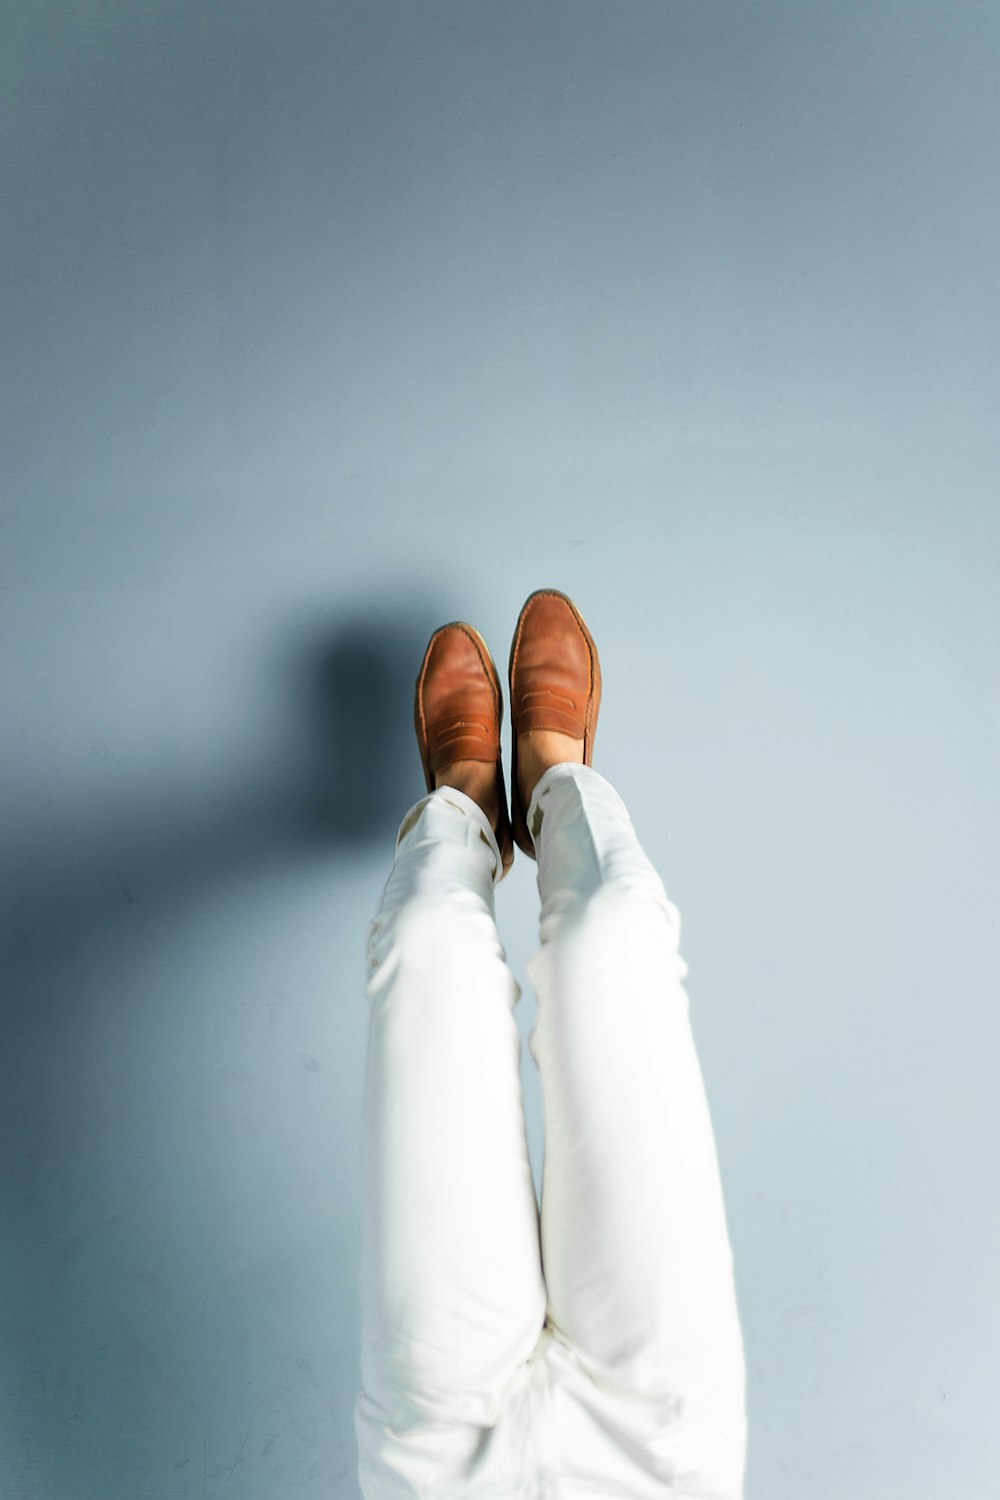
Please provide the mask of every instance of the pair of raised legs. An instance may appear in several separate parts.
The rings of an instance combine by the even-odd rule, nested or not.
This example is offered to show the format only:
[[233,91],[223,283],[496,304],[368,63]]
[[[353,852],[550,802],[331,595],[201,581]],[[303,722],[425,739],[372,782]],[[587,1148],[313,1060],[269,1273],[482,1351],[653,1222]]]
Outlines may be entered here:
[[539,1001],[529,1047],[539,1069],[544,1107],[545,1153],[539,1216],[529,1162],[520,1081],[520,1041],[513,1014],[519,995],[495,923],[494,892],[503,872],[493,821],[485,808],[445,774],[402,820],[395,858],[368,936],[370,1027],[363,1109],[362,1384],[354,1412],[365,1500],[514,1500],[675,1497],[741,1500],[745,1451],[744,1363],[729,1244],[712,1129],[690,1025],[677,911],[643,851],[621,798],[597,771],[572,759],[536,764],[519,745],[519,769],[538,871],[541,946],[527,967]]

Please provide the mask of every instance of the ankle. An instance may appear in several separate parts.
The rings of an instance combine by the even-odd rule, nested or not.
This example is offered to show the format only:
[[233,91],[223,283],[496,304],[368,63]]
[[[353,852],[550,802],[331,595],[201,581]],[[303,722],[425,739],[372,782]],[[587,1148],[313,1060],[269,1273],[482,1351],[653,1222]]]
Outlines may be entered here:
[[479,805],[496,832],[500,809],[497,790],[495,764],[476,761],[459,761],[443,767],[434,777],[435,789],[445,785],[461,791]]
[[527,810],[535,787],[543,774],[554,765],[566,763],[582,764],[584,741],[554,731],[539,730],[527,732],[518,737],[518,783],[523,805]]

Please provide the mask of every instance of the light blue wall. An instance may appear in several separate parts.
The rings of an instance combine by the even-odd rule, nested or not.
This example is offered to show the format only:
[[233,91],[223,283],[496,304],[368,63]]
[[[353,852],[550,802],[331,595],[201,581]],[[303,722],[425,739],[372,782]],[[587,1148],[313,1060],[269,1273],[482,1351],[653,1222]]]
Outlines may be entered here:
[[[586,3],[59,3],[22,0],[2,20],[2,712],[4,1020],[0,1490],[13,1500],[354,1497],[360,1109],[366,1038],[362,948],[400,817],[423,786],[410,728],[412,681],[430,628],[456,616],[478,624],[501,664],[525,594],[550,583],[578,599],[603,653],[605,694],[595,763],[618,785],[682,915],[692,1012],[719,1143],[749,1359],[751,1437],[747,1500],[994,1500],[1000,1480],[997,1136],[1000,571],[996,145],[1000,16],[989,4]],[[521,1036],[533,1025],[534,868],[523,859],[498,894],[500,928],[522,983]],[[537,1076],[523,1048],[535,1182],[542,1150]]]

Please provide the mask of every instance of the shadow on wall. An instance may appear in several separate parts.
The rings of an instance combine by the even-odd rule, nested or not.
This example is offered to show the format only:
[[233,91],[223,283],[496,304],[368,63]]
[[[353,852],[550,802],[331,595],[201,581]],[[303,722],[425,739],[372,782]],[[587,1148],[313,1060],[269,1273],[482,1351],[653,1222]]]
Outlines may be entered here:
[[[93,820],[81,838],[54,799],[47,822],[32,808],[20,833],[21,859],[8,855],[0,867],[4,897],[0,957],[6,997],[0,1119],[6,1138],[10,1196],[5,1214],[5,1281],[13,1342],[8,1357],[18,1388],[14,1407],[35,1410],[38,1459],[63,1464],[61,1396],[49,1376],[63,1365],[71,1371],[89,1335],[87,1296],[73,1297],[74,1276],[90,1277],[102,1300],[127,1307],[129,1291],[115,1291],[116,1267],[136,1265],[185,1239],[169,1181],[161,1187],[157,1156],[176,1136],[189,1153],[198,1139],[185,1080],[184,1006],[197,1015],[199,996],[177,995],[180,1014],[162,1018],[162,942],[168,928],[196,950],[206,898],[257,868],[289,868],[328,849],[333,864],[375,843],[390,857],[399,821],[424,788],[411,730],[414,678],[439,606],[416,600],[278,641],[278,665],[262,662],[261,673],[274,685],[281,732],[227,784],[164,786],[161,774]],[[128,1105],[96,1095],[87,1057],[118,1038],[147,1077],[127,1080]],[[123,1107],[125,1176],[140,1184],[135,1201],[109,1214],[105,1206],[121,1191],[100,1154],[117,1138],[109,1124]],[[138,1363],[154,1372],[187,1354],[182,1333],[165,1325]],[[203,1187],[185,1196],[191,1218],[224,1211]],[[164,1098],[178,1125],[157,1136],[149,1121],[163,1118]],[[260,1090],[260,1128],[266,1135],[267,1090]],[[168,1179],[183,1178],[187,1162],[169,1162]],[[229,1235],[220,1223],[209,1243],[224,1247]],[[91,959],[95,937],[100,945],[99,976]],[[147,1435],[132,1432],[129,1442],[141,1449]],[[95,1108],[102,1118],[96,1137],[90,1128]],[[105,1396],[105,1421],[119,1421]],[[354,1287],[343,1291],[353,1314]]]
[[111,923],[139,894],[194,905],[204,890],[266,861],[295,858],[327,847],[333,857],[376,844],[390,852],[401,817],[424,789],[414,746],[411,714],[414,683],[426,641],[437,620],[428,604],[418,601],[332,624],[330,629],[296,641],[282,670],[277,711],[292,722],[281,757],[263,762],[241,781],[198,788],[196,816],[157,781],[130,798],[127,819],[117,807],[104,826],[84,840],[58,816],[23,829],[17,858],[0,864],[0,886],[5,892],[2,944],[9,995],[15,999],[24,982],[73,958],[82,939]]
[[419,788],[411,795],[416,756],[410,714],[415,679],[426,640],[434,626],[378,621],[353,624],[339,631],[329,648],[307,663],[305,694],[312,720],[307,739],[315,757],[306,782],[306,828],[313,838],[348,846],[391,840]]

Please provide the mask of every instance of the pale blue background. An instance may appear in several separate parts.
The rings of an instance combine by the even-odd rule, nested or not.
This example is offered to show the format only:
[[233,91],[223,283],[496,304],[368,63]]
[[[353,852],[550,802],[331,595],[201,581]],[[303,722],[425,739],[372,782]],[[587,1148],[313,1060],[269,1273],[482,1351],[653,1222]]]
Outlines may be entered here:
[[[412,681],[430,629],[457,616],[479,625],[501,665],[525,594],[551,584],[576,597],[601,647],[606,687],[595,763],[618,785],[682,915],[692,1014],[716,1126],[748,1349],[751,1437],[747,1500],[995,1500],[1000,1490],[1000,1211],[997,1176],[1000,565],[997,278],[1000,15],[992,4],[483,0],[292,4],[12,0],[0,34],[2,314],[2,715],[4,1022],[0,1490],[11,1500],[354,1497],[360,1110],[365,1050],[364,937],[402,814],[423,788],[410,724]],[[522,859],[498,895],[500,928],[519,976],[534,944],[534,867]],[[523,1049],[535,1181],[542,1150],[537,1074]],[[526,1038],[535,1008],[527,983],[517,1022]]]

